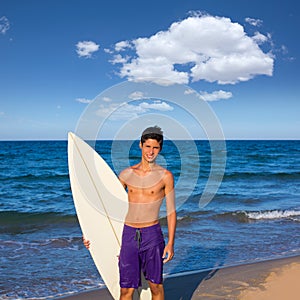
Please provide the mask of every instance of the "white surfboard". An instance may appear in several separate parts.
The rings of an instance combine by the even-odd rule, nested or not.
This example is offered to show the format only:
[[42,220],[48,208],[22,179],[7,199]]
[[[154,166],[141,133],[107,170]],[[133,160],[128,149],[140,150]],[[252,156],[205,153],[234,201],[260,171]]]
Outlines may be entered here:
[[[68,133],[68,158],[70,179],[73,198],[78,218],[83,234],[90,242],[90,252],[96,266],[103,280],[114,299],[119,299],[120,293],[119,281],[118,258],[120,250],[123,225],[127,210],[128,205],[127,194],[125,190],[115,174],[107,164],[96,151],[85,142],[73,133]],[[143,277],[143,286],[135,294],[134,298],[146,300],[151,298],[151,293],[147,283]]]

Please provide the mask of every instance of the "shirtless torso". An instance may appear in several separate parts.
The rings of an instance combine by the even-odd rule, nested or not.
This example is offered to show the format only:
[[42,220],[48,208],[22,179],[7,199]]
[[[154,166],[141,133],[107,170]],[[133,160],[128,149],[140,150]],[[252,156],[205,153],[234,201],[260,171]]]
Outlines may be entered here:
[[[147,227],[158,223],[160,207],[165,197],[169,199],[173,198],[173,190],[168,187],[173,185],[173,178],[170,172],[158,165],[153,165],[150,169],[145,171],[141,161],[141,163],[126,169],[120,174],[120,180],[128,192],[129,207],[127,215],[124,223],[133,227]],[[167,204],[169,211],[175,209],[173,200],[170,200]]]

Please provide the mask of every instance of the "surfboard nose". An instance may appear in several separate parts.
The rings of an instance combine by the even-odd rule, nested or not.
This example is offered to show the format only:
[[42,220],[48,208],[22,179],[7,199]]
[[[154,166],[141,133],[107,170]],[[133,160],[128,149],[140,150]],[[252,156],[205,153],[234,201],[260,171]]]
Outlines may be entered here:
[[69,131],[71,132],[68,132],[68,141],[73,140],[77,137],[76,136],[73,132]]

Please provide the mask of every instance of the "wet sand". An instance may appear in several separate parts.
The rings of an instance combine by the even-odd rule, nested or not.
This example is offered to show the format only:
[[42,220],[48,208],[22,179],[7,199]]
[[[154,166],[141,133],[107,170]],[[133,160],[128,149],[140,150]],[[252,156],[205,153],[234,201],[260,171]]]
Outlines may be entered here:
[[[300,286],[299,282],[300,274],[300,256],[272,260],[244,265],[191,272],[176,274],[164,278],[165,294],[165,300],[187,300],[191,299],[196,300],[215,300],[219,299],[226,300],[283,300],[281,299],[290,300],[299,299],[300,291]],[[56,299],[79,300],[94,300],[92,299],[110,300],[114,299],[110,295],[107,289],[98,289],[84,292],[63,297]]]

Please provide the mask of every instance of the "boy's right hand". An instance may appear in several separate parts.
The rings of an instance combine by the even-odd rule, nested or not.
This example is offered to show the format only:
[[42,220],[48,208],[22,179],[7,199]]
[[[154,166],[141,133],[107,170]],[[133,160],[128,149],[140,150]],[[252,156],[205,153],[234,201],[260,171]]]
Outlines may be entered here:
[[85,239],[85,238],[86,237],[82,236],[83,243],[85,247],[89,250],[90,246],[90,241]]

